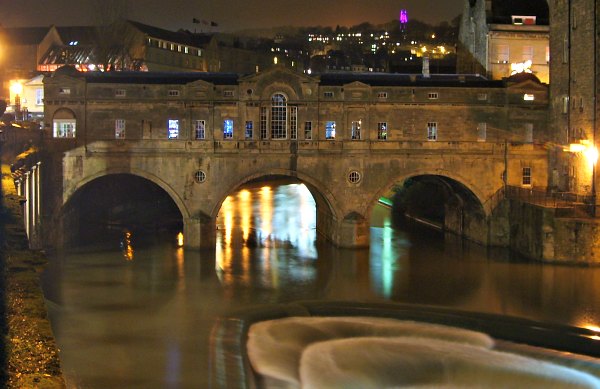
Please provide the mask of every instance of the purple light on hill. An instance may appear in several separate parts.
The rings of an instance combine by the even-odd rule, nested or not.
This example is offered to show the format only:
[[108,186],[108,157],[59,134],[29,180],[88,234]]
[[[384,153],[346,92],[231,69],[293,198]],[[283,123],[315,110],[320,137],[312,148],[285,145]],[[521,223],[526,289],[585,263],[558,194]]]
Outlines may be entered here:
[[406,24],[408,21],[407,11],[404,9],[403,8],[400,12],[400,17],[399,19],[401,24]]

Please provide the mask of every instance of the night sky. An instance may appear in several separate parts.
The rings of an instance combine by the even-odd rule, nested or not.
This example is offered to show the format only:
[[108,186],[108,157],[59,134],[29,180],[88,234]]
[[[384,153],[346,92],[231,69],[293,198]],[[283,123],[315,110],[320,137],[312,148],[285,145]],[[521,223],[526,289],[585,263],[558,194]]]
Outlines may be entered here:
[[[219,25],[212,30],[228,32],[246,29],[267,28],[291,25],[296,26],[350,26],[365,22],[376,24],[387,22],[397,18],[401,8],[408,9],[409,17],[433,23],[451,19],[461,13],[464,0],[218,0],[129,0],[129,10],[127,18],[170,30],[202,28],[206,31],[210,31],[210,21]],[[0,23],[6,27],[65,25],[91,25],[96,23],[92,12],[98,0],[0,0]],[[200,20],[201,24],[192,24],[193,17]],[[102,0],[105,4],[111,0]],[[201,22],[206,21],[208,25]]]

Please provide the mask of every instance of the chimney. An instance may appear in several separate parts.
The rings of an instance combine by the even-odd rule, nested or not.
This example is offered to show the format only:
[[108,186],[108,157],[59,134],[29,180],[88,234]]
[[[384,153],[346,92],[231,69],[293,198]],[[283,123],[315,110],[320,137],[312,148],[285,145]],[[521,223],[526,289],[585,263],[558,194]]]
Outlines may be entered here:
[[422,75],[424,78],[428,78],[430,77],[429,64],[429,57],[421,57],[423,58],[423,62]]

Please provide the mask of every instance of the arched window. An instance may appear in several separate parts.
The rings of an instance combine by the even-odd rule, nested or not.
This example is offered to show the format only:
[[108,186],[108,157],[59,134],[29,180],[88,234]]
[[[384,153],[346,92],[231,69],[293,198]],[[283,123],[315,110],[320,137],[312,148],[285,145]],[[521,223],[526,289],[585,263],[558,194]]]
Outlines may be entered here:
[[76,119],[74,114],[71,110],[62,108],[56,111],[53,117],[53,132],[52,134],[53,138],[75,138],[76,134]]
[[287,118],[288,114],[287,105],[287,100],[286,96],[280,93],[272,95],[271,104],[271,139],[283,139],[287,138]]

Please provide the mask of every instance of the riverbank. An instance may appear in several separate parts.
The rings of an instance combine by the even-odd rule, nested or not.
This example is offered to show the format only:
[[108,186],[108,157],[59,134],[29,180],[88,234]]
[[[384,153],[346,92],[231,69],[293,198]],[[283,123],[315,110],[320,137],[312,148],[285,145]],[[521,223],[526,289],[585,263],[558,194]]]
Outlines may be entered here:
[[2,366],[0,386],[10,388],[64,388],[65,384],[61,370],[58,351],[47,314],[44,298],[41,288],[39,276],[47,260],[43,253],[29,250],[22,220],[20,200],[16,193],[8,165],[2,164],[2,184],[0,198],[0,259],[3,271],[0,283],[0,300],[2,315],[2,329],[3,333],[0,360]]

